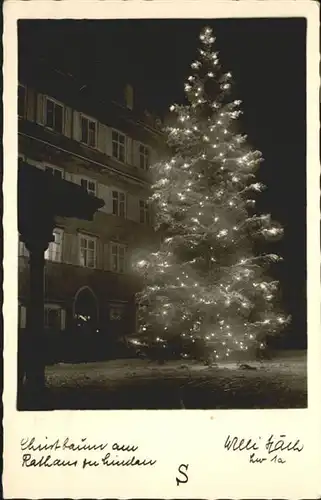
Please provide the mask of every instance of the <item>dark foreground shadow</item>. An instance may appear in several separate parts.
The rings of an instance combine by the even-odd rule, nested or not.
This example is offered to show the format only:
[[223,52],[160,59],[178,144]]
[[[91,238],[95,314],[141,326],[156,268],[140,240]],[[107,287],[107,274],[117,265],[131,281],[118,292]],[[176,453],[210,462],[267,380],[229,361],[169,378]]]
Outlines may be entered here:
[[33,395],[21,394],[18,403],[18,410],[73,410],[158,409],[251,409],[305,408],[307,404],[307,395],[306,384],[302,383],[302,388],[295,388],[261,380],[259,385],[254,377],[252,381],[246,380],[243,386],[235,388],[233,385],[228,388],[218,383],[209,385],[201,382],[179,384],[167,379],[148,381],[133,380],[116,388],[106,386],[74,387],[57,387],[49,388],[41,394]]

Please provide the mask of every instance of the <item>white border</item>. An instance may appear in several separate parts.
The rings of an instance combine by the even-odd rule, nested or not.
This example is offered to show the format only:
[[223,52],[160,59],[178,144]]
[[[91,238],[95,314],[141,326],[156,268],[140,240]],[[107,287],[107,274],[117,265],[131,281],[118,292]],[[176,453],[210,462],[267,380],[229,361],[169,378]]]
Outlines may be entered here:
[[[230,498],[319,498],[321,493],[321,427],[320,380],[321,376],[320,263],[319,162],[319,52],[319,15],[317,3],[312,1],[236,1],[215,2],[207,0],[115,1],[21,1],[8,0],[4,7],[4,203],[4,306],[5,330],[4,397],[4,485],[5,497],[48,498]],[[36,18],[72,18],[76,19],[121,18],[179,18],[183,18],[306,17],[308,25],[307,48],[307,175],[308,341],[308,409],[304,410],[194,411],[144,411],[46,412],[17,412],[15,408],[16,386],[16,356],[17,340],[15,335],[17,320],[17,208],[16,190],[17,176],[17,112],[16,93],[17,71],[17,44],[16,25],[17,19]],[[76,440],[85,435],[93,441],[106,440],[139,444],[142,454],[158,460],[158,468],[147,470],[133,470],[110,469],[106,470],[24,469],[20,467],[20,438],[27,435],[64,437],[69,434]],[[291,457],[286,466],[260,465],[251,469],[243,455],[227,455],[223,453],[222,440],[229,433],[253,436],[283,433],[299,439],[305,444],[304,453]],[[181,462],[190,464],[191,477],[186,486],[177,487],[175,481],[177,467]]]

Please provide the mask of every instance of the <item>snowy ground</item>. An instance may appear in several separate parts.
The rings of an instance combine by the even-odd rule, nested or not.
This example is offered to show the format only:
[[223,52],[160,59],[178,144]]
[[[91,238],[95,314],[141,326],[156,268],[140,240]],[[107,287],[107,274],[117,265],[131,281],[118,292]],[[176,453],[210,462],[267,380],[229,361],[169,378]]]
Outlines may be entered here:
[[46,378],[52,407],[59,409],[124,409],[227,408],[296,408],[305,407],[307,403],[306,370],[306,353],[300,352],[290,356],[272,359],[263,363],[255,362],[249,364],[255,369],[241,369],[234,363],[227,363],[215,368],[207,368],[198,363],[177,361],[168,362],[164,365],[138,359],[76,364],[60,364],[47,367]]

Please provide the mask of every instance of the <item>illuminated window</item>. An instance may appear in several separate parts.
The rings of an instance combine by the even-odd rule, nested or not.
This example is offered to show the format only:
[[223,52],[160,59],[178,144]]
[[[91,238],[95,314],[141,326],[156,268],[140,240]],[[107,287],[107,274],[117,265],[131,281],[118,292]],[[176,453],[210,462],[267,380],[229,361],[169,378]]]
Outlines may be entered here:
[[[53,232],[53,236],[54,240],[50,242],[48,247],[44,255],[46,260],[57,262],[61,262],[62,256],[63,233],[63,229],[55,228]],[[29,257],[29,253],[23,241],[19,241],[18,255],[24,257]]]
[[18,255],[21,257],[29,257],[29,252],[26,247],[24,243],[25,242],[19,241],[18,251]]
[[26,306],[23,305],[19,303],[18,306],[18,322],[19,328],[24,329],[26,326]]
[[45,252],[45,259],[51,261],[57,262],[61,262],[62,256],[63,231],[62,229],[55,228],[53,232],[54,241],[50,242],[48,247],[46,251]]

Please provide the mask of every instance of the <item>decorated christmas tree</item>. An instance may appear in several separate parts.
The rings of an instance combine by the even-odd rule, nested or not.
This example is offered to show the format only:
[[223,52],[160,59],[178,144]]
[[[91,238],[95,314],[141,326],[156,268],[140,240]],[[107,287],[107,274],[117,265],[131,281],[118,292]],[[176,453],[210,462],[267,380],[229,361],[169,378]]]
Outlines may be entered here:
[[244,135],[238,133],[237,124],[240,102],[231,98],[232,85],[231,74],[222,70],[217,53],[213,48],[215,40],[209,27],[200,33],[201,46],[198,59],[191,64],[192,72],[185,84],[186,103],[182,105],[173,104],[170,109],[173,117],[171,125],[166,128],[169,157],[152,166],[153,183],[151,201],[155,211],[156,229],[162,237],[158,250],[137,256],[134,266],[144,278],[145,287],[138,296],[139,310],[139,333],[162,344],[177,336],[188,343],[201,343],[212,358],[219,360],[264,348],[267,336],[276,334],[289,320],[274,307],[278,297],[278,283],[266,275],[270,262],[276,262],[281,258],[274,254],[254,252],[259,240],[278,238],[284,233],[280,226],[272,222],[269,214],[258,215],[255,210],[255,195],[265,187],[254,178],[262,159],[261,152],[251,150]]

